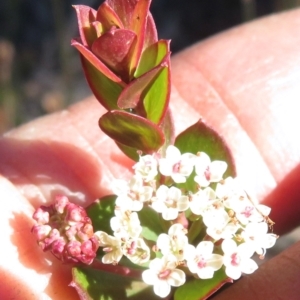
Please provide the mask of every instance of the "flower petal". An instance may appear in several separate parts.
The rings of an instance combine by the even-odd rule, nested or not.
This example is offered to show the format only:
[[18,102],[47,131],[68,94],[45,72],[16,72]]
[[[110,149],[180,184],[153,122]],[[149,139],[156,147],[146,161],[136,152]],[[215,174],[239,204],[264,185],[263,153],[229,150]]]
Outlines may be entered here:
[[163,298],[169,295],[170,291],[171,291],[171,287],[170,286],[167,282],[163,280],[159,280],[154,286],[154,293],[162,298]]
[[173,270],[167,280],[168,284],[170,284],[172,286],[176,286],[176,287],[184,284],[186,279],[186,275],[185,274],[182,270],[176,269],[174,270]]

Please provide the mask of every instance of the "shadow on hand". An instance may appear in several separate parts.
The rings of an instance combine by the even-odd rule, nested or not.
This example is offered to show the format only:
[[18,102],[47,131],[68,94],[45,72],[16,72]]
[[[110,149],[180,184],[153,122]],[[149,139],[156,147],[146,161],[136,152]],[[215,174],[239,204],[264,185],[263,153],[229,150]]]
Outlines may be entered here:
[[[71,144],[50,141],[30,140],[19,140],[5,137],[0,140],[0,174],[8,179],[28,201],[34,208],[42,204],[50,204],[56,194],[66,194],[71,201],[85,206],[96,199],[105,195],[110,194],[109,185],[105,180],[111,179],[110,169],[105,169],[104,158],[99,159],[92,151],[85,151]],[[11,244],[17,249],[16,258],[12,252],[12,260],[16,259],[26,268],[30,269],[42,276],[49,277],[49,281],[44,291],[51,299],[60,299],[67,294],[67,299],[77,299],[75,288],[68,287],[71,281],[71,265],[64,265],[50,253],[45,253],[37,246],[36,241],[31,231],[34,222],[27,213],[14,210],[7,221],[13,233],[9,237]],[[22,280],[22,274],[17,274],[18,270],[13,270],[1,268],[0,274],[3,274],[0,292],[0,299],[40,299],[38,295],[27,287],[25,281],[30,282],[28,277]],[[129,169],[129,160],[124,159],[123,153],[119,154],[108,149],[106,158],[112,160],[108,163],[121,170]],[[11,199],[1,199],[6,202]],[[40,292],[43,288],[37,287]]]
[[[50,276],[49,282],[44,292],[52,299],[57,299],[58,296],[67,292],[59,292],[65,290],[69,290],[67,294],[74,295],[73,300],[76,294],[75,290],[68,286],[72,280],[71,275],[71,264],[66,264],[64,265],[49,252],[44,252],[39,248],[33,235],[30,231],[34,221],[23,213],[14,213],[13,216],[9,221],[9,226],[13,229],[13,233],[10,238],[13,245],[15,245],[18,250],[18,259],[23,266],[33,270],[41,275]],[[7,276],[3,285],[8,294],[4,294],[6,298],[0,298],[3,299],[12,299],[17,297],[19,291],[22,291],[22,299],[33,299],[34,297],[29,297],[33,292],[28,290],[25,284],[20,282],[21,286],[16,283],[16,278],[3,270],[0,270],[0,272],[4,272]],[[28,291],[28,298],[23,294],[23,290]],[[8,297],[8,295],[13,293],[14,297]],[[2,292],[2,282],[1,284],[1,294]]]
[[34,206],[37,206],[44,202],[51,200],[50,197],[63,193],[69,197],[71,201],[84,205],[102,196],[110,193],[105,187],[109,187],[103,182],[106,180],[103,175],[103,167],[99,158],[90,151],[85,151],[71,144],[37,140],[18,140],[10,138],[3,138],[0,142],[0,173],[11,181]]

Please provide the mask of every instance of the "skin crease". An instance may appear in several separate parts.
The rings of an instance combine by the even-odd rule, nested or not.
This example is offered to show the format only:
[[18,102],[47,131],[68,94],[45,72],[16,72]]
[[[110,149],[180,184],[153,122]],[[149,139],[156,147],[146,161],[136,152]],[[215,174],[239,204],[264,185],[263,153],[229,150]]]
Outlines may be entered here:
[[[260,201],[272,207],[271,217],[275,222],[274,233],[284,234],[299,224],[300,202],[299,196],[300,168],[299,116],[300,74],[300,9],[259,20],[233,29],[195,45],[172,58],[172,95],[171,104],[177,133],[196,122],[200,117],[222,134],[231,149],[237,165],[237,170],[242,182],[251,188]],[[37,206],[48,203],[55,194],[65,193],[73,201],[86,205],[97,198],[110,193],[108,188],[112,177],[128,178],[131,161],[120,152],[111,140],[102,134],[96,123],[104,111],[95,99],[87,99],[61,112],[38,119],[6,133],[0,141],[0,188],[1,202],[0,217],[1,239],[0,272],[1,280],[0,299],[77,299],[76,293],[67,285],[71,282],[70,266],[63,266],[49,254],[44,254],[36,245],[30,231],[32,224],[31,215]],[[263,265],[253,275],[247,275],[212,299],[298,299],[300,291],[300,243],[297,243]]]

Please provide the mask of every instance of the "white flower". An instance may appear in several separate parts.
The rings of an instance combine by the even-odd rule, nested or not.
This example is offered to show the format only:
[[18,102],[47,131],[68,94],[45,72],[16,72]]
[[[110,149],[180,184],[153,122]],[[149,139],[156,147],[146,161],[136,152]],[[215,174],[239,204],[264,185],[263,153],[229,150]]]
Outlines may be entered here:
[[207,227],[211,227],[224,228],[230,220],[230,218],[223,205],[220,201],[216,200],[211,202],[213,203],[209,206],[207,208],[202,214],[204,223]]
[[137,175],[145,181],[148,182],[154,179],[158,173],[157,167],[158,169],[158,163],[156,159],[153,155],[146,155],[144,156],[140,156],[139,161],[133,167],[134,171],[135,169],[135,174]]
[[113,180],[111,187],[112,192],[118,196],[127,196],[128,193],[130,189],[129,190],[128,182],[124,180],[120,179],[117,179]]
[[143,281],[147,284],[154,286],[154,293],[160,297],[163,298],[169,295],[172,286],[178,287],[184,284],[186,279],[185,273],[181,269],[176,269],[177,263],[176,257],[172,256],[173,255],[169,255],[161,258],[156,258],[149,263],[149,269],[145,270],[142,274]]
[[223,183],[218,183],[216,189],[216,195],[218,198],[223,200],[224,206],[234,211],[236,219],[242,224],[245,225],[251,222],[262,222],[265,216],[268,216],[271,210],[268,206],[262,205],[258,203],[257,199],[252,196],[250,201],[250,196],[246,192],[240,185],[237,178],[227,177]]
[[228,177],[220,183],[217,184],[216,189],[216,194],[217,198],[224,200],[224,204],[226,207],[234,209],[234,207],[236,204],[236,202],[247,198],[247,194],[246,193],[239,182],[237,178]]
[[220,226],[220,227],[215,226],[211,226],[207,228],[206,233],[210,236],[216,241],[220,240],[221,239],[228,239],[232,238],[240,227],[239,225],[232,222],[228,222],[224,227]]
[[227,239],[222,242],[222,249],[224,253],[223,262],[226,268],[225,271],[227,276],[235,280],[241,277],[241,273],[250,274],[254,272],[258,267],[254,260],[250,258],[254,252],[253,248],[248,246],[246,243],[240,244],[239,246],[231,239]]
[[117,209],[115,211],[115,217],[112,217],[110,221],[110,225],[112,230],[114,231],[114,235],[119,238],[122,239],[126,240],[130,238],[138,238],[142,231],[142,228],[140,224],[140,221],[136,212],[125,211]]
[[[116,205],[123,210],[140,211],[143,207],[143,203],[151,199],[153,192],[153,188],[149,186],[145,186],[141,177],[133,176],[129,183],[124,184],[124,181],[120,180],[116,181],[115,185],[114,192],[117,194]],[[119,187],[116,186],[119,182]]]
[[255,206],[247,199],[239,202],[246,202],[244,203],[240,203],[240,205],[235,207],[234,210],[236,213],[236,217],[241,223],[245,225],[249,223],[250,222],[254,222],[256,223],[264,221],[264,217],[268,216],[271,210],[269,207],[264,205],[258,204]]
[[192,273],[196,273],[201,279],[208,279],[213,277],[215,271],[219,270],[223,264],[223,258],[220,254],[212,254],[214,245],[211,241],[203,241],[198,244],[196,248],[194,246],[190,245],[189,249],[186,253],[187,266]]
[[127,241],[125,246],[124,247],[124,255],[128,258],[134,263],[140,265],[146,263],[150,258],[150,250],[143,239],[139,238],[135,240],[129,240]]
[[121,240],[115,237],[111,236],[106,233],[101,231],[98,231],[94,234],[98,239],[100,247],[103,247],[103,251],[106,253],[102,258],[102,262],[105,264],[117,264],[121,259],[123,255],[122,248],[122,244]]
[[188,209],[189,205],[189,201],[188,196],[181,195],[181,190],[175,187],[168,188],[168,186],[162,185],[156,190],[156,197],[152,197],[152,205],[153,209],[160,213],[162,213],[162,217],[166,220],[175,220],[178,216],[178,212],[184,211]]
[[199,152],[196,157],[195,162],[195,171],[197,175],[195,176],[194,180],[202,187],[206,187],[212,182],[219,182],[222,178],[227,168],[227,163],[223,161],[219,161],[217,160],[212,162],[207,154],[203,152]]
[[195,194],[191,196],[190,207],[191,210],[194,214],[199,215],[203,215],[206,210],[212,205],[212,201],[210,200],[214,200],[216,198],[214,190],[213,190],[209,187],[208,187],[203,190],[201,189]]
[[170,254],[174,255],[177,259],[178,261],[182,261],[184,258],[184,252],[188,243],[188,239],[186,235],[187,230],[184,228],[182,224],[177,223],[171,226],[168,231],[168,234],[163,233],[159,235],[158,239],[157,240],[157,246],[161,251],[163,255],[167,255]]
[[207,226],[206,233],[216,241],[222,239],[231,238],[241,226],[237,223],[232,222],[232,218],[228,214],[223,204],[220,200],[215,200],[210,202],[212,204],[205,209],[202,214],[203,218],[203,223]]
[[162,175],[167,176],[171,176],[171,177],[175,183],[182,183],[186,182],[186,178],[191,174],[193,170],[194,162],[195,155],[190,153],[181,154],[178,148],[170,144],[166,150],[166,157],[159,160],[159,170]]
[[245,242],[249,247],[253,248],[255,252],[259,255],[263,257],[265,255],[266,249],[273,247],[277,239],[276,235],[271,233],[267,233],[268,231],[268,227],[267,223],[263,222],[259,223],[249,223],[241,234]]

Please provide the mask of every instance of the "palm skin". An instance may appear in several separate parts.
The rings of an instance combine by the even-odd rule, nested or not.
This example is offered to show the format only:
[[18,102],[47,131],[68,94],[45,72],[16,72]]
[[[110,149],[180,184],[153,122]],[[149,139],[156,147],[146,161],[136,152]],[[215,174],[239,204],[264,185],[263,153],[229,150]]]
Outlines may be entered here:
[[[236,160],[238,174],[246,185],[252,188],[261,201],[272,207],[271,217],[275,222],[274,233],[282,234],[299,225],[300,208],[298,186],[300,179],[300,145],[298,135],[300,124],[299,112],[300,78],[300,10],[295,10],[241,26],[195,45],[175,56],[172,61],[172,95],[171,104],[177,133],[194,123],[201,117],[221,134],[228,143]],[[0,181],[1,207],[0,211],[1,245],[0,266],[1,282],[0,299],[58,299],[76,299],[76,292],[66,285],[71,281],[70,266],[63,266],[49,254],[44,254],[36,245],[30,230],[33,223],[31,216],[35,208],[41,204],[50,203],[54,195],[64,193],[73,201],[86,205],[97,198],[110,193],[108,187],[112,177],[126,178],[132,164],[98,128],[97,121],[104,112],[97,100],[90,98],[61,112],[38,119],[9,132],[0,141]],[[297,299],[300,291],[300,244],[298,243],[265,264],[252,275],[244,278],[213,298],[217,299]]]

